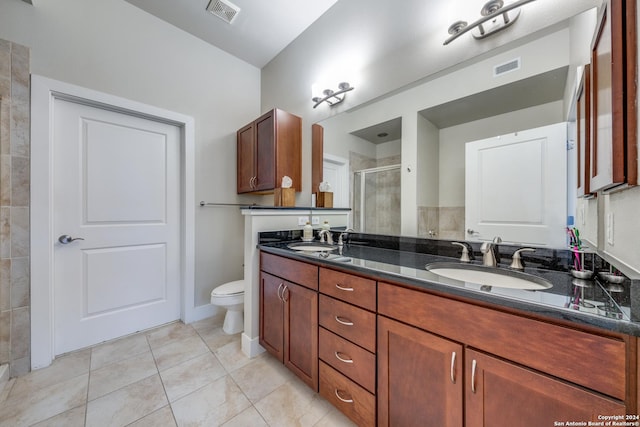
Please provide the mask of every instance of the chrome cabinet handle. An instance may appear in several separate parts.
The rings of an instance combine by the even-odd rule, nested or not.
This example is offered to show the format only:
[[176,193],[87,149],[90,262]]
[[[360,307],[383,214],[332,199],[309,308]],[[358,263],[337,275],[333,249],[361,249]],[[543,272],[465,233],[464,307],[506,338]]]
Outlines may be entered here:
[[476,360],[474,359],[472,362],[472,368],[471,383],[471,387],[472,393],[476,394],[475,380],[477,364]]
[[280,292],[281,288],[285,285],[283,284],[285,283],[281,282],[278,287],[277,291],[277,295],[280,300],[284,301],[283,297]]
[[335,320],[339,323],[346,326],[352,326],[355,324],[347,319],[343,320],[339,317],[339,316],[335,316]]
[[452,352],[451,362],[450,373],[451,382],[454,384],[456,383],[455,376],[455,366],[456,356],[456,352]]
[[67,244],[77,240],[84,240],[84,238],[77,237],[75,238],[69,235],[65,235],[67,234],[59,236],[58,241],[62,244]]
[[[282,298],[283,302],[289,301],[288,300],[288,294],[289,296],[288,286],[286,285],[284,285],[282,292]],[[285,295],[285,291],[287,295],[286,297]]]
[[335,285],[337,289],[344,291],[354,291],[354,288],[350,287],[345,287],[338,283],[335,284]]
[[340,353],[337,351],[334,352],[336,358],[342,362],[345,363],[352,364],[354,363],[353,359],[346,359],[340,356]]
[[470,228],[466,230],[467,234],[472,235],[476,234],[480,234],[479,232]]
[[342,398],[339,394],[339,390],[337,389],[335,389],[335,394],[337,398],[341,401],[345,403],[353,403],[353,399],[348,399]]

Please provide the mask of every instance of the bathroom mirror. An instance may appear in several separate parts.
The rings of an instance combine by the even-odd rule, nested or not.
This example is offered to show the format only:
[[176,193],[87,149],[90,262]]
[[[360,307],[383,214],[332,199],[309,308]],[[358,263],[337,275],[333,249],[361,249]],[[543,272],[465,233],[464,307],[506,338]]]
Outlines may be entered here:
[[[392,94],[319,122],[323,129],[324,180],[332,183],[338,192],[346,192],[343,204],[352,208],[354,229],[371,233],[468,240],[465,224],[465,143],[571,120],[571,111],[577,77],[589,59],[589,48],[597,18],[597,10],[592,8],[511,48],[465,63]],[[575,196],[574,184],[571,180],[575,164],[575,150],[567,151],[568,165],[566,214],[571,215]]]

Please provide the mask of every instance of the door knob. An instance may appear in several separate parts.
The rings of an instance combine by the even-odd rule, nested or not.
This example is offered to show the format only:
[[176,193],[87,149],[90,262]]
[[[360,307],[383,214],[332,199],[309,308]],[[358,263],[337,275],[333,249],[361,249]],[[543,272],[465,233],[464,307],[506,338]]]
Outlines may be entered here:
[[66,235],[61,235],[58,239],[59,242],[63,244],[67,244],[72,242],[76,240],[85,240],[82,238],[74,238],[69,235],[64,234]]

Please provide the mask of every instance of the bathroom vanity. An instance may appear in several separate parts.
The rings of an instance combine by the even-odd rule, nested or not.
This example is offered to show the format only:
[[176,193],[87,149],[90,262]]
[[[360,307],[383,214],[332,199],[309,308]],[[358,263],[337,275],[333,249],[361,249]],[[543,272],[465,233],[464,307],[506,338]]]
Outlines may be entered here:
[[[394,426],[417,425],[458,426],[506,425],[551,426],[569,422],[601,421],[605,416],[638,414],[638,361],[640,329],[637,292],[640,278],[626,272],[624,296],[616,296],[597,280],[590,284],[574,281],[568,270],[570,255],[567,251],[542,250],[524,256],[525,272],[546,279],[554,286],[541,290],[503,290],[445,278],[425,269],[425,264],[457,261],[458,248],[445,241],[352,235],[348,244],[329,252],[309,252],[290,249],[297,236],[296,232],[269,233],[269,244],[261,244],[260,299],[260,343],[309,385],[360,426]],[[502,264],[507,265],[516,248],[501,245]],[[592,261],[595,269],[611,268],[594,254]]]

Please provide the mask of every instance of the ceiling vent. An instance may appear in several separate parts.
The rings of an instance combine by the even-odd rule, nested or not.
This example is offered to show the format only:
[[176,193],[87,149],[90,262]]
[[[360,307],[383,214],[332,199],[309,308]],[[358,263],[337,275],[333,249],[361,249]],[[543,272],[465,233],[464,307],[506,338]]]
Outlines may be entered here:
[[211,0],[207,6],[206,10],[230,24],[235,20],[241,9],[237,6],[227,0]]
[[521,68],[521,58],[517,58],[507,62],[494,66],[494,77],[500,76],[509,72],[517,70]]

